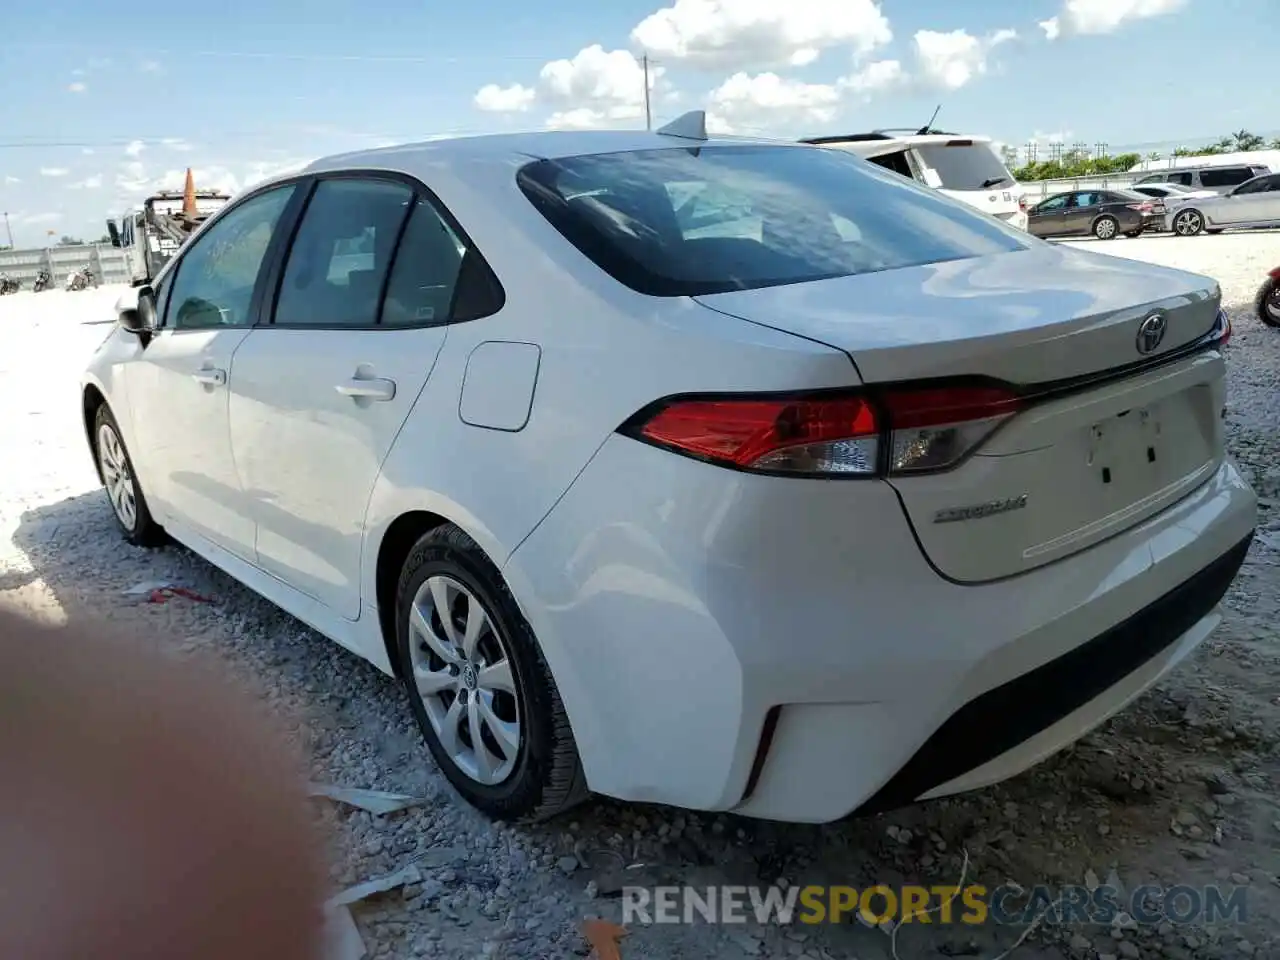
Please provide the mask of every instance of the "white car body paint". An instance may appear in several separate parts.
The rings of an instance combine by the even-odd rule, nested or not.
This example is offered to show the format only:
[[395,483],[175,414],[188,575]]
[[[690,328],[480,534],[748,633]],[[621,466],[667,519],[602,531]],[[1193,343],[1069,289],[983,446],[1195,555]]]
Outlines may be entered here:
[[[618,434],[618,426],[659,398],[683,394],[804,391],[899,379],[980,374],[1035,384],[1137,361],[1135,327],[1157,307],[1169,317],[1163,352],[1193,344],[1213,323],[1220,293],[1210,279],[1048,245],[1028,237],[1021,252],[696,298],[643,296],[612,279],[557,232],[519,191],[514,173],[533,158],[672,147],[670,138],[638,132],[541,134],[448,141],[329,158],[288,179],[323,170],[388,170],[421,179],[459,222],[502,282],[507,302],[496,314],[444,327],[378,331],[247,329],[200,336],[162,329],[146,347],[122,328],[107,338],[84,377],[112,406],[157,519],[175,538],[330,638],[391,673],[378,615],[377,553],[391,524],[409,512],[438,513],[466,531],[495,562],[535,632],[561,693],[590,788],[615,797],[790,820],[829,821],[858,808],[895,777],[950,716],[989,692],[1086,645],[1206,569],[1249,537],[1256,520],[1256,497],[1224,455],[1220,423],[1224,361],[1212,347],[1155,369],[1056,398],[1013,417],[976,455],[949,472],[879,481],[763,476],[699,461]],[[1090,699],[999,754],[907,798],[971,789],[1012,775],[1080,736],[1160,678],[1208,635],[1218,615],[1207,609],[1150,657]],[[1160,479],[1108,494],[1081,481],[1091,428],[1139,408],[1160,410],[1167,442],[1183,443]],[[932,524],[929,513],[1027,494],[1026,508],[951,524]],[[394,399],[363,403],[335,389],[357,373],[396,380]],[[206,361],[228,371],[225,386],[191,380]]]

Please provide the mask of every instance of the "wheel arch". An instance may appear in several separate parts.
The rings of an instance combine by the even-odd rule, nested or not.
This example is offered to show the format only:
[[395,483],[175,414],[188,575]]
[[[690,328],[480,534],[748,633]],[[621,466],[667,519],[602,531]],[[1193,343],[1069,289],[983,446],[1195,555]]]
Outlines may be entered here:
[[379,629],[389,663],[395,676],[401,677],[401,667],[396,641],[396,591],[401,570],[413,546],[426,534],[445,525],[460,526],[441,514],[425,510],[412,510],[399,515],[388,525],[379,542],[375,562],[375,599]]
[[88,382],[83,386],[81,410],[84,430],[95,472],[100,482],[104,482],[97,453],[96,440],[94,426],[99,409],[105,406],[109,406],[104,393],[94,382]]

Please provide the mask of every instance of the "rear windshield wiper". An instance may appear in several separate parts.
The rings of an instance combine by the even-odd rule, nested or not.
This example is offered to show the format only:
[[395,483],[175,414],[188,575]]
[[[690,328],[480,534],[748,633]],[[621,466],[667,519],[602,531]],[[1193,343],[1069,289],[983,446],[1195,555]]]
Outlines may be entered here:
[[980,189],[986,189],[1005,183],[1013,183],[1012,179],[1006,176],[989,178],[982,183]]

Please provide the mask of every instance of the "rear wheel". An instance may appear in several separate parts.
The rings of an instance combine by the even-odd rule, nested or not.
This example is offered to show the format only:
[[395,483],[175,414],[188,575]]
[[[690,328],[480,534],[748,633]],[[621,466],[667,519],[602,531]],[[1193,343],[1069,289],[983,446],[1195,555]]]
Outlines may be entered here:
[[1108,240],[1115,239],[1119,230],[1119,224],[1116,218],[1109,215],[1105,215],[1098,218],[1094,223],[1092,232],[1095,237],[1100,240]]
[[410,552],[401,572],[397,593],[397,646],[400,671],[416,720],[441,771],[469,803],[496,820],[548,819],[589,796],[566,712],[538,642],[496,567],[470,537],[450,524],[423,536]]
[[1204,221],[1203,216],[1197,209],[1186,209],[1178,212],[1174,219],[1173,226],[1176,234],[1184,237],[1197,235],[1204,230]]
[[1280,328],[1280,286],[1275,279],[1269,279],[1259,290],[1256,303],[1256,312],[1262,322],[1269,327]]
[[94,444],[100,472],[117,522],[126,540],[136,546],[151,547],[163,545],[166,539],[162,528],[153,520],[131,460],[120,434],[120,429],[106,403],[99,407],[95,417]]

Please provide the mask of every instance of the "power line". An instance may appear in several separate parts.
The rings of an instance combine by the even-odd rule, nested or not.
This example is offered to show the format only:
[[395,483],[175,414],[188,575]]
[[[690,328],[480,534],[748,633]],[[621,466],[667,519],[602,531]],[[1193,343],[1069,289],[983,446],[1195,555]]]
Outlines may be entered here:
[[[137,48],[130,50],[113,49],[113,54],[140,58],[145,61],[156,62],[167,56],[186,58],[194,57],[236,59],[266,59],[327,62],[410,63],[516,62],[545,62],[564,59],[563,55],[537,56],[528,54],[512,55],[503,54],[447,55],[328,54],[285,51],[200,50],[153,48]],[[6,42],[6,50],[25,49],[101,50],[85,44],[51,43],[18,43]]]

